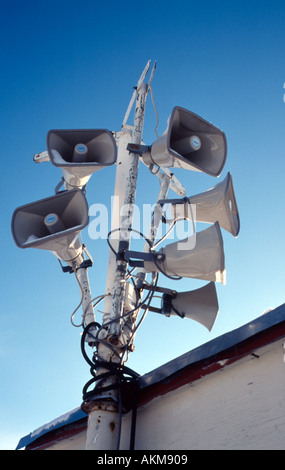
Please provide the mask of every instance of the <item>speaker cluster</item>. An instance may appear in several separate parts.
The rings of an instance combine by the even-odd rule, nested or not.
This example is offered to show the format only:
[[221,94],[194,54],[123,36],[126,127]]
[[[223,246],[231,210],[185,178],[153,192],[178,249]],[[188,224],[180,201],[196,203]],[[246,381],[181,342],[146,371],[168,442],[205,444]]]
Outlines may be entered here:
[[[49,250],[73,269],[78,269],[84,261],[84,255],[80,232],[89,224],[88,206],[85,194],[85,187],[93,173],[115,164],[117,160],[117,151],[116,142],[112,133],[105,129],[49,130],[47,137],[47,148],[48,158],[54,166],[61,169],[64,190],[52,196],[20,207],[15,210],[12,219],[12,232],[16,245],[21,248],[35,248]],[[141,257],[138,266],[142,266],[146,273],[161,273],[169,277],[180,277],[193,278],[208,281],[207,285],[199,289],[174,295],[164,294],[162,298],[161,313],[168,316],[177,315],[195,320],[211,329],[218,312],[218,305],[215,282],[225,283],[225,260],[221,227],[236,237],[240,229],[240,219],[234,191],[232,176],[229,172],[224,180],[207,191],[187,198],[171,200],[172,217],[176,221],[185,219],[210,224],[208,228],[196,233],[184,240],[167,245],[158,252],[153,250]],[[215,177],[220,175],[225,165],[227,154],[227,144],[224,132],[194,113],[180,107],[175,107],[171,112],[165,133],[149,146],[138,146],[141,159],[148,166],[156,165],[162,169],[170,167],[202,172]],[[166,199],[162,204],[170,202]]]

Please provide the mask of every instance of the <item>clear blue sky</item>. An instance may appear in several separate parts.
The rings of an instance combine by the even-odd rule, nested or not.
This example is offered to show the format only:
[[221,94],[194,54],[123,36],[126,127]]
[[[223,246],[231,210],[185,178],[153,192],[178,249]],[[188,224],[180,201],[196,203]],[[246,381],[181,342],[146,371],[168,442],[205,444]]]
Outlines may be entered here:
[[[106,128],[113,131],[119,130],[137,80],[149,59],[158,61],[152,85],[159,116],[159,134],[165,130],[167,119],[175,105],[182,106],[212,122],[227,134],[228,158],[220,179],[184,170],[175,173],[186,188],[188,196],[207,190],[225,177],[228,171],[232,172],[241,221],[241,231],[237,240],[223,230],[227,275],[227,286],[217,285],[220,308],[219,315],[211,333],[193,321],[162,317],[149,313],[136,336],[135,349],[127,365],[142,374],[218,336],[242,325],[284,302],[284,257],[285,91],[285,4],[280,1],[182,1],[154,0],[150,2],[110,1],[44,1],[16,2],[12,0],[2,4],[1,41],[1,137],[2,245],[0,374],[1,378],[0,423],[0,449],[15,448],[20,437],[81,404],[82,388],[91,375],[80,351],[80,331],[70,324],[70,315],[81,299],[74,276],[62,273],[54,256],[41,250],[20,250],[13,242],[10,228],[12,213],[16,207],[52,195],[61,177],[60,171],[49,163],[35,165],[32,155],[46,149],[46,133],[53,128]],[[86,228],[82,237],[94,259],[94,265],[89,271],[93,297],[105,293],[108,247],[105,240],[92,240]],[[109,205],[114,185],[115,171],[115,167],[101,171],[90,180],[87,191],[89,205],[100,203]],[[159,181],[140,166],[137,203],[155,202]],[[149,96],[143,136],[146,143],[155,141],[156,116]],[[173,286],[179,291],[195,289],[198,285],[195,280],[185,279]],[[160,276],[160,285],[171,286]]]

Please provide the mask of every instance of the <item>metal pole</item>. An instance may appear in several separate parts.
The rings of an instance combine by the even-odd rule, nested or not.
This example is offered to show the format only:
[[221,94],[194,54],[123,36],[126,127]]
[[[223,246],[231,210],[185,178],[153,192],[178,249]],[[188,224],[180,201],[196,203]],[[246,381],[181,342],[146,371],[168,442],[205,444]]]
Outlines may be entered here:
[[[120,234],[118,250],[119,255],[129,248],[130,241],[136,190],[139,160],[139,156],[131,152],[129,156],[131,162],[130,171],[126,183],[126,189]],[[123,259],[117,259],[117,267],[115,275],[112,308],[110,319],[112,322],[110,325],[110,335],[113,337],[112,344],[119,340],[121,329],[120,317],[122,312],[125,292],[125,282],[127,267],[127,262]],[[141,144],[147,88],[147,85],[143,82],[137,92],[137,96],[132,143],[137,144]]]
[[[96,321],[93,307],[92,303],[92,299],[89,280],[88,275],[88,269],[84,267],[83,268],[79,267],[79,268],[75,270],[75,274],[82,293],[82,303],[83,317],[83,321],[84,327]],[[94,338],[87,335],[87,340],[90,344],[94,343]],[[90,333],[96,334],[95,328],[90,328]]]
[[[136,91],[136,105],[133,130],[131,136],[127,129],[123,129],[119,143],[115,190],[115,196],[120,198],[119,202],[114,199],[115,209],[113,207],[112,230],[117,217],[115,211],[122,208],[122,200],[124,212],[119,223],[119,238],[112,247],[115,252],[119,253],[130,246],[131,231],[138,173],[139,157],[135,154],[129,153],[126,149],[128,143],[141,144],[143,126],[145,105],[148,88],[143,81],[149,67],[148,63],[138,83]],[[98,376],[104,372],[104,363],[120,363],[121,359],[120,354],[123,346],[119,340],[121,329],[120,317],[123,310],[127,267],[127,262],[110,252],[107,278],[106,295],[102,329],[99,336],[98,355],[102,363],[102,368],[96,371]],[[98,397],[87,404],[83,404],[83,409],[88,412],[88,421],[86,445],[86,450],[113,450],[119,447],[119,433],[120,421],[117,389],[111,385],[116,385],[117,379],[115,375],[111,375],[101,383],[98,389]],[[100,388],[101,385],[112,387],[100,395]],[[103,324],[107,325],[105,330]]]

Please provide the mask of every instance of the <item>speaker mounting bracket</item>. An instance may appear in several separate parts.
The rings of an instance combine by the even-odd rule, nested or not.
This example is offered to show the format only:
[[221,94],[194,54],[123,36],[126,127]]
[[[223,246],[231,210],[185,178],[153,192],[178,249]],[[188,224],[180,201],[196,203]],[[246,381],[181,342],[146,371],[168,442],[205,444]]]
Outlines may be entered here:
[[150,151],[151,150],[151,146],[142,145],[133,143],[129,143],[127,146],[127,150],[131,153],[133,153],[140,156],[145,153]]
[[[66,183],[70,186],[73,186],[69,183],[67,183],[63,177],[62,177],[58,184],[56,185],[55,190],[55,194],[57,194],[61,192],[67,191],[67,189],[64,189],[60,191],[60,188]],[[86,193],[86,189],[87,183],[82,187],[74,186],[73,187],[74,189],[78,189],[82,191],[84,193]]]
[[[153,261],[154,259],[158,261],[162,261],[165,259],[165,255],[162,253],[151,252],[149,253],[141,252],[129,250],[125,250],[124,253],[124,257],[125,261],[127,261],[131,267],[144,267],[144,261]],[[131,257],[136,258],[136,260],[132,260]]]
[[184,197],[180,199],[175,198],[173,199],[159,199],[157,203],[161,205],[168,204],[181,204],[190,203],[190,198],[185,196],[186,197]]
[[[80,265],[75,268],[75,270],[79,269],[80,268],[86,269],[90,267],[92,267],[93,263],[89,258],[88,260],[84,260]],[[63,272],[66,273],[70,273],[70,274],[74,272],[74,268],[70,266],[63,266],[60,260],[59,261],[59,262],[61,266]]]
[[146,284],[145,282],[142,286],[142,289],[158,292],[169,295],[170,296],[173,298],[175,298],[177,294],[177,291],[172,289],[156,286]]

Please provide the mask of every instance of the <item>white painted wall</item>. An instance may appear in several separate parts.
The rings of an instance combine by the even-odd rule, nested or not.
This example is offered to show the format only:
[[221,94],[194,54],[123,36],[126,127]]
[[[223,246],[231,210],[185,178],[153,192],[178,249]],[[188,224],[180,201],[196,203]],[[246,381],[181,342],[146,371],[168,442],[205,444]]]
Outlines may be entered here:
[[76,435],[64,440],[58,442],[52,445],[48,448],[45,450],[85,450],[86,438],[86,430],[83,430]]
[[249,357],[236,363],[166,395],[156,398],[146,405],[139,409],[137,419],[136,444],[137,448],[145,450],[164,449],[197,449],[284,449],[285,445],[285,366],[283,358],[283,341],[256,351],[260,358]]
[[[285,370],[283,344],[283,340],[255,351],[259,358],[250,356],[190,384],[185,385],[177,390],[156,398],[147,404],[138,409],[136,435],[136,448],[143,450],[156,450],[245,449],[285,449]],[[123,417],[121,444],[121,449],[129,449],[130,414]],[[82,432],[77,437],[73,436],[72,441],[59,443],[60,448],[71,449],[81,450],[85,438]],[[56,444],[52,449],[59,448]]]

